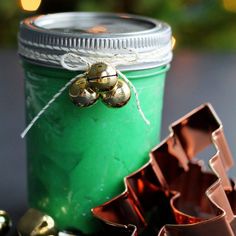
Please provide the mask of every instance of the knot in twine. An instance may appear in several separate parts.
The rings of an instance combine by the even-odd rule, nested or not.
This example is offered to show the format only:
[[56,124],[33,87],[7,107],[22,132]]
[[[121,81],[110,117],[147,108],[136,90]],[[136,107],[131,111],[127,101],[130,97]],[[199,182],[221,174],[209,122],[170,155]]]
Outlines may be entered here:
[[[116,58],[115,63],[111,63],[111,57],[102,59],[103,62],[113,67],[116,71],[119,76],[128,84],[135,94],[135,98],[138,112],[139,112],[142,118],[147,125],[150,125],[150,121],[146,117],[142,109],[140,104],[138,92],[133,84],[121,71],[115,67],[120,64],[126,64],[123,62],[127,62],[127,64],[132,64],[136,62],[138,58],[138,54],[136,52],[129,50],[129,56],[127,53],[125,56],[121,54],[111,54]],[[61,56],[60,63],[63,68],[70,71],[78,71],[82,69],[82,68],[86,71],[88,71],[92,64],[99,62],[101,62],[101,60],[97,60],[93,57],[84,57],[80,55],[78,50],[78,53],[70,52],[65,54]],[[76,80],[81,77],[86,76],[87,72],[85,72],[78,75],[74,77],[65,84],[51,99],[39,112],[32,120],[21,134],[21,138],[24,138],[28,132],[42,115],[59,96]]]

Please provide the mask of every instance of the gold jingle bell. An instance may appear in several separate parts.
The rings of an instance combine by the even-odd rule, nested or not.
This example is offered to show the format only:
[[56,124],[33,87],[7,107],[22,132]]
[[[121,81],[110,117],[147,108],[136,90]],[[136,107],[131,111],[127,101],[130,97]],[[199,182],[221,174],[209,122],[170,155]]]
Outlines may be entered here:
[[30,208],[20,220],[18,224],[17,228],[19,235],[24,236],[44,236],[49,235],[54,236],[52,235],[57,235],[57,231],[55,228],[55,224],[53,219],[49,216],[35,209]]
[[12,224],[9,216],[7,212],[0,210],[0,235],[5,235],[8,231],[10,228]]
[[115,68],[105,63],[101,62],[100,62],[92,65],[88,72],[87,78],[88,76],[88,82],[91,88],[97,92],[104,92],[109,91],[114,88],[118,80],[118,76]]
[[129,87],[125,81],[118,79],[117,85],[110,91],[101,94],[102,101],[108,106],[111,107],[121,107],[125,105],[129,100],[131,96],[131,92]]
[[80,107],[87,107],[93,105],[98,99],[99,95],[88,86],[87,78],[85,77],[80,77],[72,83],[69,89],[69,95],[71,99],[74,104]]

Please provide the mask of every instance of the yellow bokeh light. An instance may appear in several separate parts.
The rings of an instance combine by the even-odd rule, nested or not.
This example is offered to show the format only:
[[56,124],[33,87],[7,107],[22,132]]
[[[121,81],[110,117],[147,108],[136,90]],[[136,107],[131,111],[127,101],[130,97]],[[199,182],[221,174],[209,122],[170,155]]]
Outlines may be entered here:
[[39,7],[41,3],[41,0],[21,0],[21,5],[23,9],[23,10],[30,11],[36,11]]
[[172,36],[172,48],[173,50],[176,44],[176,38],[175,40],[174,36]]
[[236,12],[236,0],[223,0],[223,3],[225,10],[233,12]]

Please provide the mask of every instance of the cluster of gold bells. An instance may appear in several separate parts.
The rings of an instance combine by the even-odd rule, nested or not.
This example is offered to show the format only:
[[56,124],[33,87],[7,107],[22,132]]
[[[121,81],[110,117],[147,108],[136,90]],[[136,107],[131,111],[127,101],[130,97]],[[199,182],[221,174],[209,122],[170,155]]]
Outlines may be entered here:
[[69,95],[72,100],[74,104],[80,107],[87,107],[92,105],[96,103],[100,97],[103,103],[110,107],[121,107],[125,105],[129,100],[131,96],[131,92],[128,84],[124,81],[118,78],[116,69],[109,65],[101,62],[92,65],[87,73],[83,77],[79,77],[74,81],[70,87],[69,91]]

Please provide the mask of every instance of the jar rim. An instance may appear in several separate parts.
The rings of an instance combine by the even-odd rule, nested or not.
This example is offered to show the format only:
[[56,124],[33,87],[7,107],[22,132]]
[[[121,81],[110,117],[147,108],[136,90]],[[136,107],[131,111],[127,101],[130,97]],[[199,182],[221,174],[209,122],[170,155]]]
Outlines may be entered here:
[[30,17],[22,21],[20,25],[19,40],[19,54],[24,58],[31,61],[33,63],[51,66],[61,67],[59,60],[61,55],[63,55],[67,52],[78,52],[83,54],[90,53],[94,53],[93,57],[97,57],[96,53],[103,57],[99,54],[111,52],[115,55],[120,54],[126,56],[130,56],[131,49],[136,54],[140,54],[140,57],[150,58],[148,56],[157,50],[157,56],[149,59],[146,63],[138,60],[130,66],[122,65],[125,68],[131,68],[143,66],[154,67],[168,64],[172,58],[172,44],[171,46],[172,35],[170,26],[164,22],[146,17],[128,14],[101,13],[89,12],[68,12],[66,13],[57,13]]

